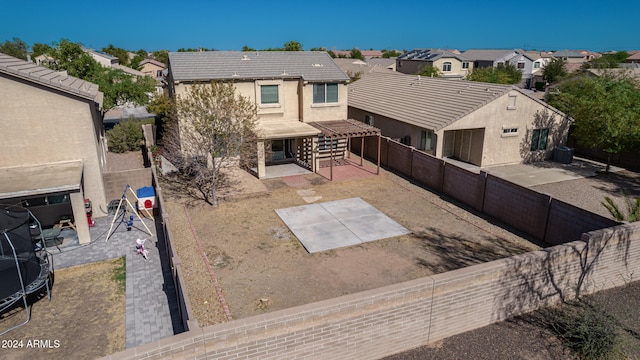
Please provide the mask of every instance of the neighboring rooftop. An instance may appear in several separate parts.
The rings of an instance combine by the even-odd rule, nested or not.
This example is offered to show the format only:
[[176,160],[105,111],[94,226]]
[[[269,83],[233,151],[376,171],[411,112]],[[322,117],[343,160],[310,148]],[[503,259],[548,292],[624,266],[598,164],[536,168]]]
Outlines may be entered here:
[[98,85],[92,83],[69,75],[65,72],[60,72],[4,54],[0,53],[0,72],[12,76],[71,94],[77,96],[97,102],[101,105],[103,95],[98,89]]
[[428,129],[438,130],[448,125],[503,95],[515,87],[509,86],[467,81],[453,81],[445,79],[420,77],[412,75],[373,73],[349,85],[348,106],[358,108],[383,116],[399,120]]
[[584,58],[585,55],[584,55],[579,52],[568,50],[561,50],[553,53],[554,58]]
[[[334,61],[344,72],[353,75],[359,72],[364,75],[374,72],[395,72],[389,67],[395,64],[395,59],[368,59],[366,62],[358,59],[336,58]],[[384,61],[374,61],[376,60],[386,60]]]
[[151,64],[164,68],[166,68],[166,65],[163,63],[154,59],[145,59],[139,63],[140,66],[144,65],[148,63]]
[[469,59],[473,60],[482,61],[494,61],[503,57],[509,54],[516,52],[514,49],[509,50],[481,49],[472,49],[463,52],[462,55]]
[[434,49],[430,48],[426,49],[418,48],[420,49],[414,49],[402,55],[397,58],[399,60],[414,60],[431,61],[435,61],[441,58],[455,58],[461,61],[468,61],[472,60],[463,55],[452,52],[447,50],[439,49]]
[[242,52],[238,51],[206,51],[204,52],[173,52],[169,54],[169,66],[174,81],[224,80],[261,79],[284,79],[289,78],[293,79],[300,78],[306,81],[348,81],[349,77],[339,68],[326,51],[301,51],[297,52],[277,51]]

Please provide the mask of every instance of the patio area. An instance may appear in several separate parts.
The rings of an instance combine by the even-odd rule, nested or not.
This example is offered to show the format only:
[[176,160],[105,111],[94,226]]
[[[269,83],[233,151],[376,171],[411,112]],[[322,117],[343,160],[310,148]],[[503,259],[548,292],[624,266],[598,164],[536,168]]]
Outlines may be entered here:
[[[149,218],[135,219],[131,230],[127,230],[126,224],[118,224],[119,220],[114,223],[114,231],[107,242],[106,238],[114,216],[109,216],[95,219],[95,226],[90,227],[91,243],[87,245],[79,245],[76,233],[71,229],[63,229],[60,234],[61,241],[58,246],[48,246],[48,251],[52,253],[54,271],[57,270],[125,256],[126,262],[126,349],[165,338],[184,331],[179,320],[175,289],[166,257],[166,250],[164,246],[164,239],[157,239],[154,220]],[[136,254],[135,241],[139,238],[148,239],[144,245],[149,252],[148,260]],[[54,284],[52,296],[65,296],[65,294],[56,292]],[[148,235],[142,222],[153,232],[153,236]]]

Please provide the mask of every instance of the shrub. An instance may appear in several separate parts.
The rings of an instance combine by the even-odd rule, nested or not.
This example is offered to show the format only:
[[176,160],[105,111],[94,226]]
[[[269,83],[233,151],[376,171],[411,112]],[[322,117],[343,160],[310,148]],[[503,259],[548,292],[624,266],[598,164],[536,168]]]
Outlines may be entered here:
[[109,150],[116,153],[123,153],[129,151],[139,150],[142,143],[143,137],[142,125],[145,123],[132,119],[130,119],[123,122],[116,124],[113,129],[107,131],[106,134],[108,140]]
[[612,351],[617,339],[617,324],[616,320],[602,309],[594,305],[581,301],[575,301],[567,304],[561,308],[551,310],[547,313],[549,325],[551,329],[566,346],[574,350],[581,359],[604,359]]

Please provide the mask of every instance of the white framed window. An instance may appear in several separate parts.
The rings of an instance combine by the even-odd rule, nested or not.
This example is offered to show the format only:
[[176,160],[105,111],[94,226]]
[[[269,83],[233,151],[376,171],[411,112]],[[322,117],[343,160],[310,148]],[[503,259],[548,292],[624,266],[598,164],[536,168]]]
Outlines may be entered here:
[[265,104],[269,105],[272,104],[279,104],[279,85],[260,85],[260,104]]
[[442,71],[445,72],[450,72],[452,67],[452,63],[450,62],[444,62],[443,64]]
[[547,146],[549,132],[549,128],[544,128],[540,129],[536,129],[532,130],[532,137],[530,150],[533,151],[546,150]]
[[519,127],[503,127],[501,137],[513,137],[518,136],[519,133],[518,128]]
[[469,69],[469,62],[463,62],[462,65],[462,69]]
[[517,65],[517,69],[520,69],[521,70],[525,68],[525,63],[523,62],[518,62]]
[[537,69],[540,68],[540,64],[541,66],[540,62],[534,62],[533,65],[533,67]]
[[330,103],[338,103],[338,83],[321,83],[319,84],[313,84],[313,104]]
[[516,109],[516,105],[517,95],[513,94],[509,94],[508,97],[509,102],[508,103],[507,110],[514,110]]

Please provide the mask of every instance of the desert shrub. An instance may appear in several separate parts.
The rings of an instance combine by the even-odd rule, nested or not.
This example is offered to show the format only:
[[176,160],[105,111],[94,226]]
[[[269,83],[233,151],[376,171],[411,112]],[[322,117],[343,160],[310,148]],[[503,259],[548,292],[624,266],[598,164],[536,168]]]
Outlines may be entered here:
[[142,125],[146,122],[141,122],[134,119],[130,119],[116,124],[112,129],[107,131],[106,134],[108,141],[109,150],[116,153],[123,153],[129,151],[139,150],[143,139]]
[[565,345],[575,351],[581,359],[606,359],[613,349],[617,339],[617,324],[616,320],[601,308],[583,301],[571,302],[560,308],[547,311],[548,321],[551,329]]

